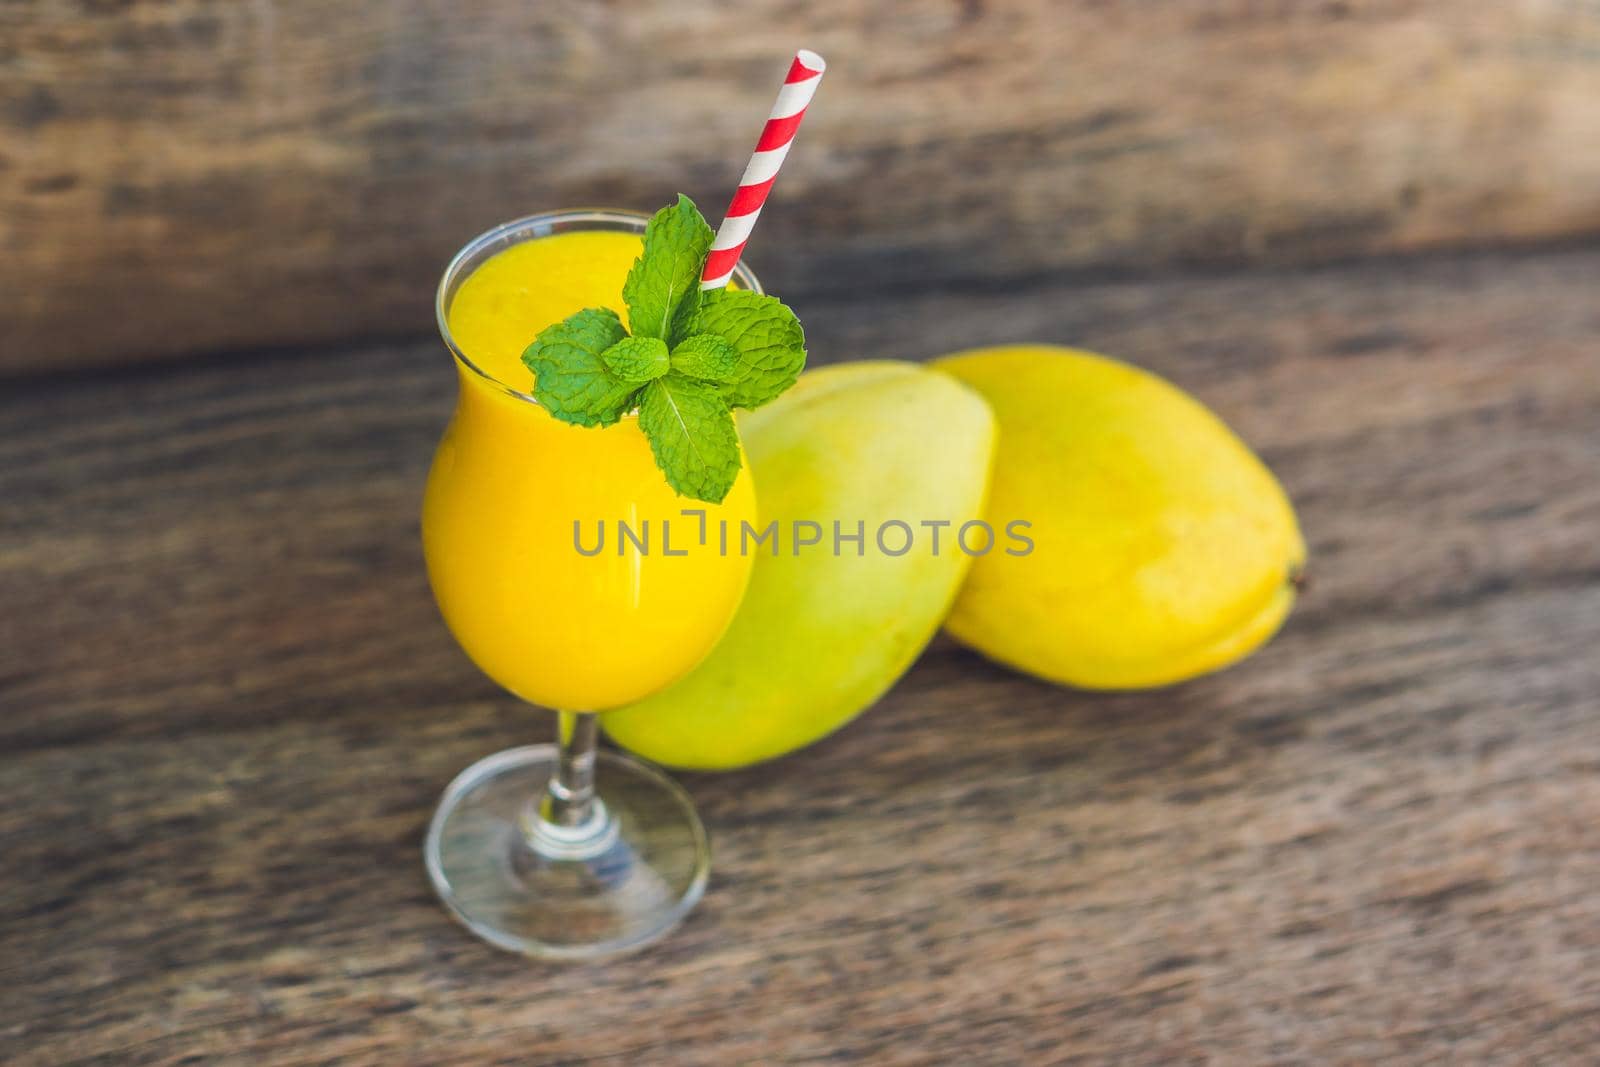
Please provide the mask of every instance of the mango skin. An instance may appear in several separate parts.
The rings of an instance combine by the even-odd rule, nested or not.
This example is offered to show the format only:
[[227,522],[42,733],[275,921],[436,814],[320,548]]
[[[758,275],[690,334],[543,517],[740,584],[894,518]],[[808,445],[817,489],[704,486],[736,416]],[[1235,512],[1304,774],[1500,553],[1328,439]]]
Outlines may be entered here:
[[[778,519],[783,538],[780,555],[757,554],[747,592],[723,639],[698,668],[663,692],[601,716],[602,727],[618,744],[650,760],[682,769],[735,769],[794,752],[843,726],[883,695],[906,671],[938,630],[971,561],[953,547],[954,529],[982,514],[993,452],[993,419],[978,394],[945,375],[909,363],[866,362],[833,365],[809,372],[779,400],[740,417],[740,427],[757,492],[759,527]],[[879,553],[874,537],[879,524],[892,518],[908,522],[918,534],[911,551],[897,558]],[[842,556],[833,555],[832,523],[836,518],[852,533],[857,519],[866,521],[865,556],[846,543]],[[822,523],[825,543],[792,553],[789,530],[797,518]],[[920,521],[949,519],[936,557]],[[889,545],[898,549],[902,535],[893,533]]]
[[1290,613],[1306,550],[1291,503],[1272,473],[1224,423],[1196,400],[1157,376],[1093,353],[1042,344],[971,350],[935,360],[934,365],[977,389],[990,403],[998,423],[998,443],[987,518],[999,530],[1011,519],[1030,520],[1034,550],[1024,557],[996,551],[976,560],[946,624],[949,634],[990,658],[1051,681],[1087,689],[1135,689],[1175,683],[1228,666],[1267,642]]

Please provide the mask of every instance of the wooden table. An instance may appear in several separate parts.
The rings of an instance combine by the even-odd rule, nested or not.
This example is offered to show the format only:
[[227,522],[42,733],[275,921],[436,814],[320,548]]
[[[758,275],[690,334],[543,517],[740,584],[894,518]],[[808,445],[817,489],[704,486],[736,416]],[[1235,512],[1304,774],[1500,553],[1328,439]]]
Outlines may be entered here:
[[1297,501],[1311,548],[1311,586],[1285,631],[1258,656],[1226,673],[1160,692],[1094,696],[1029,681],[942,640],[877,708],[823,744],[756,771],[683,777],[713,834],[716,856],[710,893],[682,930],[644,955],[588,966],[542,966],[491,950],[463,933],[434,900],[420,862],[420,837],[441,787],[471,760],[549,730],[472,669],[438,622],[421,566],[415,518],[425,465],[452,400],[451,366],[434,340],[8,383],[0,400],[0,733],[0,969],[0,1060],[10,1064],[751,1062],[1154,1063],[1593,1062],[1600,1023],[1600,250],[1365,263],[1310,271],[1099,284],[1062,276],[1019,287],[800,300],[817,360],[926,356],[961,345],[1030,338],[1076,342],[1136,360],[1199,394],[1261,450]]

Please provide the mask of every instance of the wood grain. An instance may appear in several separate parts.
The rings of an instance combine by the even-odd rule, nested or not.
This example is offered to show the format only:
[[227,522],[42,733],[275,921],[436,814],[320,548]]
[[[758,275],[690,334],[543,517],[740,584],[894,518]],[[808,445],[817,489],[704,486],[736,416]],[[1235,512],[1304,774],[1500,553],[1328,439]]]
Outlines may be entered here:
[[1187,0],[1158,4],[1088,0],[861,0],[635,3],[410,0],[400,3],[41,0],[0,9],[0,371],[428,332],[428,294],[449,254],[484,227],[532,211],[600,202],[650,209],[681,189],[719,211],[747,155],[786,57],[801,42],[830,57],[830,73],[751,253],[777,291],[801,296],[977,279],[1000,285],[1042,270],[1147,272],[1197,264],[1279,262],[1600,233],[1600,6],[1592,0],[1537,0],[1465,5],[1447,0]]
[[956,344],[1032,337],[1082,343],[1139,361],[1196,392],[1261,448],[1299,504],[1311,547],[1312,587],[1283,634],[1255,658],[1223,674],[1152,694],[1088,695],[1030,682],[941,640],[879,707],[827,742],[757,771],[686,777],[715,839],[712,891],[684,929],[642,956],[568,969],[533,965],[476,944],[434,902],[420,866],[420,838],[438,792],[461,766],[547,729],[474,672],[435,619],[414,530],[423,469],[452,397],[450,367],[434,344],[396,345],[32,383],[0,398],[0,839],[0,1060],[12,1064],[912,1063],[1587,1063],[1600,1040],[1600,657],[1599,319],[1591,296],[1600,254],[1488,255],[1210,279],[933,294],[889,303],[841,298],[803,305],[819,359],[928,356]]

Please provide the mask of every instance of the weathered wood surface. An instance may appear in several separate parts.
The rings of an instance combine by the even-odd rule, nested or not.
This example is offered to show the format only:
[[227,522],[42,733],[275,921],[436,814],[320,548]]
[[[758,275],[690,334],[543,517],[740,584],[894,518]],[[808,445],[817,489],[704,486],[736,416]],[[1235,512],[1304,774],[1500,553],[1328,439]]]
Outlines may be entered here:
[[1188,0],[1158,4],[1093,0],[859,0],[654,3],[265,0],[258,2],[41,0],[0,6],[0,369],[99,364],[130,358],[426,332],[428,293],[448,255],[483,227],[531,211],[600,202],[650,209],[681,189],[718,212],[743,165],[788,51],[803,43],[828,55],[832,67],[757,240],[769,279],[790,295],[972,278],[1006,281],[1044,270],[1276,262],[1600,232],[1600,5],[1594,0],[1327,0]]
[[0,397],[0,841],[0,1060],[10,1064],[364,1064],[870,1062],[913,1063],[1591,1063],[1600,1034],[1600,432],[1600,319],[1593,298],[1600,251],[1516,258],[1486,256],[1221,279],[931,294],[898,302],[815,301],[803,307],[820,357],[925,356],[954,343],[1038,337],[1091,344],[1160,370],[1213,404],[1261,448],[1299,502],[1311,548],[1312,587],[1285,632],[1257,657],[1226,673],[1159,693],[1078,694],[1022,679],[942,641],[874,711],[825,743],[758,771],[686,778],[715,839],[715,874],[705,903],[672,939],[641,955],[599,965],[552,969],[500,954],[467,937],[430,896],[419,844],[437,793],[467,762],[547,729],[473,670],[435,619],[414,529],[423,469],[452,397],[448,361],[429,343],[31,383]]

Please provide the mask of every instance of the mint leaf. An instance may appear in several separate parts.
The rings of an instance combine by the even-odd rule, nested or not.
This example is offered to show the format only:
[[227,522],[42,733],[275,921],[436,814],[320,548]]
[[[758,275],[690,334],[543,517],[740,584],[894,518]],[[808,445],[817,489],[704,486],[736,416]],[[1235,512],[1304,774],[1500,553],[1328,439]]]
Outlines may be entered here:
[[665,474],[668,482],[678,493],[711,503],[720,503],[732,487],[741,466],[738,436],[728,407],[712,384],[695,381],[674,372],[645,386],[639,408],[639,425],[649,438],[657,464]]
[[714,334],[705,333],[689,336],[671,350],[670,363],[672,369],[692,378],[722,383],[729,382],[739,371],[741,362],[738,350],[729,342]]
[[639,383],[622,381],[609,373],[601,354],[626,335],[619,318],[611,309],[586,309],[544,329],[522,355],[523,362],[534,374],[533,396],[557,419],[584,426],[605,426],[613,424],[632,407],[631,399]]
[[676,204],[661,209],[647,222],[642,255],[636,260],[624,283],[623,296],[628,308],[632,335],[658,338],[670,344],[681,334],[680,325],[698,308],[700,272],[715,235],[692,201],[680,193]]
[[727,288],[702,292],[700,303],[686,325],[686,334],[713,333],[730,343],[738,353],[740,364],[731,378],[721,386],[721,394],[730,407],[755,408],[777,397],[795,382],[805,364],[804,330],[792,311],[774,297]]
[[658,338],[650,337],[626,337],[611,346],[602,353],[602,361],[613,376],[625,382],[642,383],[663,376],[669,368],[669,353],[665,342]]

